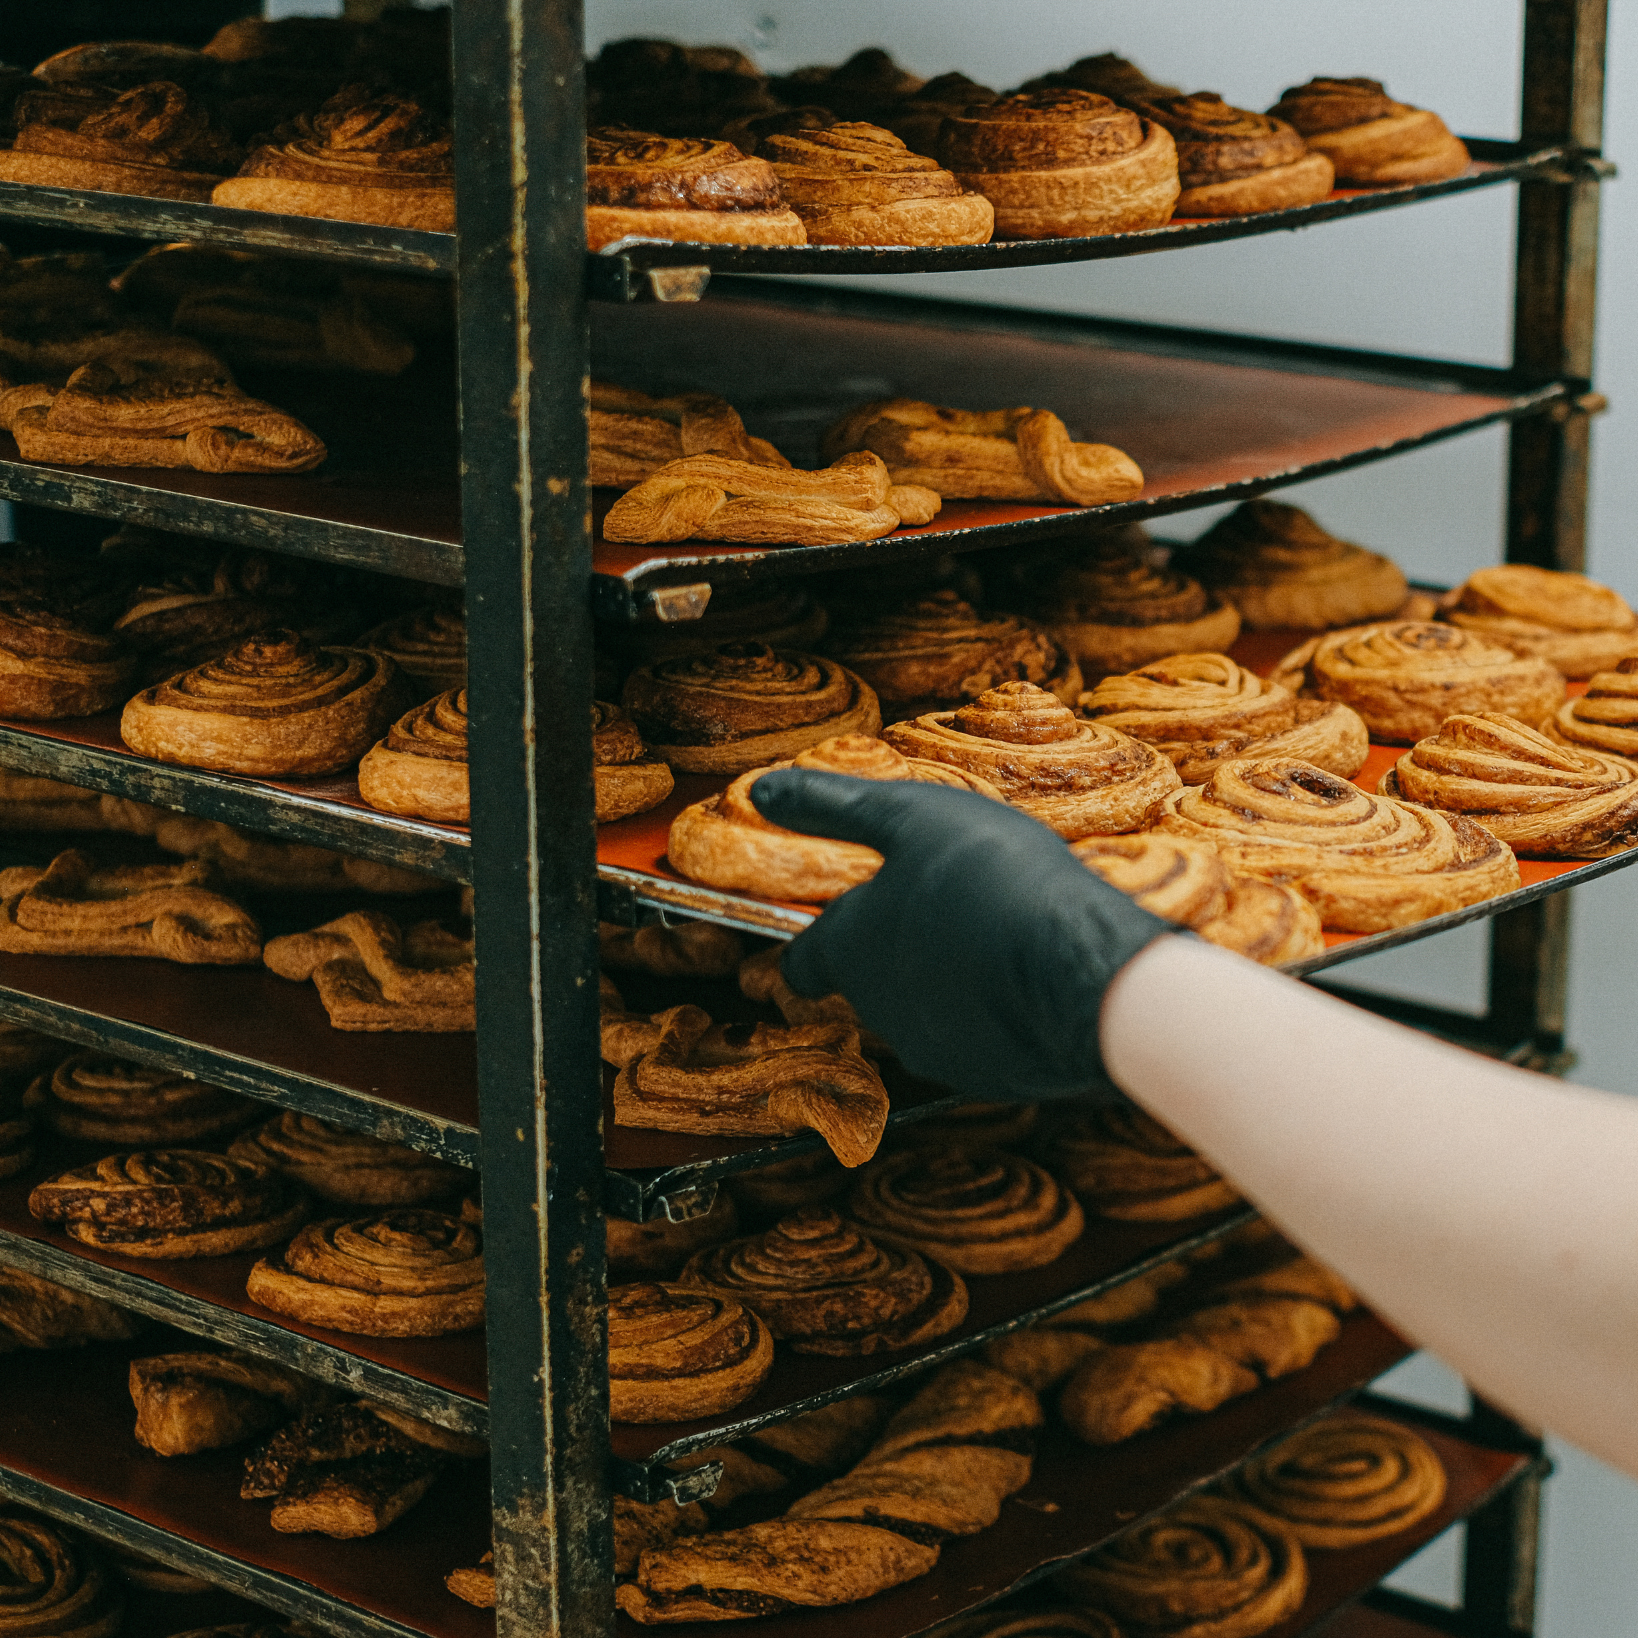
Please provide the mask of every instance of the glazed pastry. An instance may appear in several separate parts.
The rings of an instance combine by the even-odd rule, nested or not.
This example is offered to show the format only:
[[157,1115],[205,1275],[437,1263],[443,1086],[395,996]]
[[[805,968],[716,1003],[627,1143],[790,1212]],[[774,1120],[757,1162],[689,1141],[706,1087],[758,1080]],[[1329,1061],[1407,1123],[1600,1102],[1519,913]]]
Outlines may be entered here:
[[1603,858],[1638,843],[1638,767],[1621,758],[1560,744],[1498,712],[1448,717],[1437,734],[1418,743],[1383,776],[1378,789],[1385,796],[1468,817],[1508,845],[1521,858]]
[[694,455],[672,462],[619,497],[602,521],[603,540],[616,543],[647,543],[697,540],[766,545],[827,545],[876,539],[901,527],[928,523],[940,512],[940,496],[928,487],[894,484],[886,466],[875,454],[861,452],[842,456],[821,471],[766,466],[716,455]]
[[1249,1459],[1233,1475],[1234,1494],[1261,1512],[1278,1520],[1307,1548],[1341,1549],[1359,1546],[1411,1528],[1439,1508],[1446,1494],[1446,1474],[1432,1447],[1409,1427],[1381,1418],[1344,1410],[1310,1425]]
[[667,854],[674,868],[690,879],[779,898],[811,902],[831,899],[873,876],[881,867],[881,855],[866,846],[788,831],[762,817],[748,795],[755,780],[779,767],[798,766],[871,779],[916,781],[972,790],[1000,801],[1002,793],[980,773],[901,753],[862,732],[824,739],[793,758],[745,772],[722,793],[684,809],[671,824]]
[[1163,226],[1171,217],[1180,191],[1176,145],[1169,132],[1097,94],[1066,87],[1013,94],[945,120],[938,145],[938,159],[967,188],[985,195],[995,207],[998,240],[1030,240],[1132,232]]
[[333,1125],[312,1115],[288,1109],[234,1140],[227,1151],[232,1158],[280,1170],[309,1192],[331,1203],[362,1206],[415,1205],[447,1195],[471,1180],[467,1170],[406,1147]]
[[224,1138],[253,1119],[261,1106],[251,1100],[167,1071],[143,1066],[93,1051],[77,1052],[32,1082],[24,1101],[38,1120],[61,1137],[104,1147],[174,1147]]
[[1088,1105],[1054,1122],[1041,1141],[1040,1158],[1065,1181],[1092,1215],[1126,1221],[1179,1221],[1222,1209],[1239,1201],[1239,1194],[1206,1161],[1145,1112],[1131,1104]]
[[912,152],[898,136],[876,124],[845,122],[822,129],[769,135],[758,144],[759,154],[772,163],[782,197],[801,220],[809,244],[926,246],[988,243],[995,228],[994,208],[982,194],[968,191],[934,159]]
[[609,1292],[610,1418],[616,1422],[647,1423],[694,1420],[719,1414],[748,1399],[766,1380],[774,1361],[773,1334],[761,1316],[731,1296],[694,1289],[687,1285],[648,1282],[614,1287]]
[[143,1259],[179,1259],[220,1256],[276,1244],[287,1238],[307,1217],[309,1201],[278,1174],[215,1154],[183,1149],[147,1149],[114,1156],[62,1173],[36,1186],[29,1196],[29,1213],[44,1222],[63,1225],[69,1237],[100,1250]]
[[669,765],[649,751],[631,718],[618,706],[595,700],[592,709],[592,733],[596,818],[600,824],[651,810],[671,794],[675,782]]
[[772,166],[765,159],[747,158],[729,143],[696,137],[670,137],[605,125],[587,132],[587,249],[595,252],[624,237],[765,245],[806,243],[802,222],[785,204]]
[[7,1590],[0,1631],[21,1638],[114,1638],[123,1624],[123,1610],[101,1554],[78,1535],[17,1508],[0,1509],[0,1565],[4,1566]]
[[136,667],[135,657],[86,610],[74,607],[74,599],[67,587],[58,595],[6,588],[0,591],[0,715],[27,720],[45,720],[91,715],[116,705],[127,695]]
[[1053,1263],[1080,1235],[1085,1224],[1081,1207],[1046,1171],[1025,1158],[1000,1151],[936,1153],[911,1151],[876,1162],[854,1187],[848,1201],[848,1213],[875,1241],[921,1253],[965,1275],[1008,1273]]
[[639,484],[670,463],[691,455],[711,454],[755,465],[789,469],[790,463],[770,442],[748,436],[738,412],[725,400],[705,393],[686,393],[660,397],[594,380],[590,387],[589,444],[589,483],[626,490]]
[[699,1215],[675,1222],[664,1216],[640,1224],[610,1214],[606,1220],[606,1259],[609,1283],[616,1284],[645,1279],[667,1279],[674,1275],[694,1252],[733,1237],[738,1231],[738,1217],[731,1194],[719,1190],[709,1209]]
[[918,1346],[953,1331],[967,1316],[967,1290],[959,1274],[914,1252],[880,1246],[823,1206],[809,1206],[791,1214],[767,1232],[694,1254],[679,1277],[682,1283],[752,1307],[776,1338],[787,1341],[798,1352],[851,1357]]
[[827,1148],[820,1148],[728,1177],[726,1184],[742,1211],[779,1216],[834,1199],[849,1187],[851,1179]]
[[48,1350],[133,1339],[140,1333],[141,1322],[138,1316],[90,1294],[61,1286],[21,1269],[0,1267],[0,1353]]
[[1178,1502],[1123,1532],[1115,1540],[1057,1574],[1054,1585],[1067,1597],[1107,1614],[1125,1632],[1140,1638],[1250,1638],[1294,1616],[1306,1597],[1308,1576],[1301,1544],[1283,1524],[1240,1502],[1216,1496],[1194,1496]]
[[1264,498],[1243,503],[1200,537],[1186,553],[1187,567],[1200,581],[1232,603],[1249,629],[1339,627],[1388,618],[1400,611],[1410,593],[1404,575],[1390,559],[1327,533],[1308,513],[1297,507]]
[[1421,184],[1461,175],[1470,165],[1469,151],[1436,114],[1391,100],[1381,82],[1367,78],[1315,78],[1305,85],[1287,89],[1269,113],[1292,124],[1307,140],[1308,146],[1333,160],[1338,185],[1364,187]]
[[357,84],[339,90],[315,114],[303,114],[268,143],[251,150],[234,177],[219,183],[209,196],[214,204],[235,208],[378,224],[446,233],[455,230],[453,141],[447,125],[407,97]]
[[1100,1339],[1081,1331],[1038,1327],[1030,1327],[1008,1333],[987,1344],[982,1355],[987,1363],[1020,1381],[1034,1393],[1043,1394],[1063,1381],[1088,1357],[1107,1345]]
[[217,878],[211,866],[200,861],[158,866],[99,866],[86,855],[73,849],[58,855],[47,868],[15,867],[0,871],[0,951],[29,954],[157,957],[185,964],[237,965],[256,962],[262,950],[260,928],[248,913],[212,887]]
[[1011,682],[988,691],[955,712],[934,713],[886,728],[883,740],[905,756],[940,762],[993,781],[1008,802],[1071,840],[1091,834],[1115,834],[1144,828],[1164,800],[1182,784],[1170,762],[1156,750],[1099,723],[1080,721],[1054,696],[1028,682]]
[[1257,1374],[1200,1340],[1181,1337],[1111,1346],[1090,1355],[1072,1374],[1059,1399],[1059,1415],[1072,1432],[1086,1443],[1099,1446],[1118,1443],[1158,1425],[1179,1411],[1202,1414],[1255,1389],[1260,1383]]
[[599,922],[599,961],[604,968],[644,972],[659,977],[723,978],[735,975],[744,959],[744,946],[739,934],[711,923],[691,921],[672,926],[657,923],[638,928],[623,928],[607,922]]
[[293,632],[280,631],[249,639],[225,656],[141,692],[126,704],[120,723],[121,737],[130,749],[161,761],[266,779],[334,773],[354,763],[384,731],[403,706],[403,688],[394,664],[371,649],[310,646]]
[[420,895],[443,887],[441,880],[413,870],[296,842],[285,842],[241,831],[228,825],[162,809],[140,810],[140,804],[123,803],[114,828],[150,835],[161,850],[210,863],[230,886],[257,892],[284,893],[365,892],[393,896]]
[[281,936],[267,943],[264,963],[279,976],[297,982],[313,981],[334,1029],[356,1031],[458,1032],[475,1030],[475,970],[470,937],[461,937],[438,921],[425,921],[403,928],[381,911],[353,912],[306,933]]
[[465,616],[459,606],[435,603],[416,608],[372,628],[356,640],[355,647],[376,649],[386,654],[404,675],[427,696],[465,687],[467,679],[467,645]]
[[1340,1321],[1327,1305],[1298,1298],[1247,1295],[1199,1309],[1177,1325],[1176,1336],[1205,1344],[1224,1357],[1270,1380],[1306,1368],[1323,1348],[1340,1334]]
[[378,810],[450,824],[465,824],[470,822],[467,691],[463,685],[418,704],[393,723],[386,736],[364,754],[357,769],[360,798]]
[[284,1367],[242,1353],[181,1352],[132,1360],[128,1386],[136,1409],[135,1439],[159,1456],[174,1457],[232,1445],[328,1401],[329,1395],[318,1383]]
[[1618,593],[1578,574],[1556,572],[1524,564],[1504,564],[1472,573],[1442,610],[1440,618],[1522,656],[1540,655],[1565,676],[1579,680],[1612,668],[1627,656],[1638,656],[1638,616]]
[[1156,747],[1172,761],[1185,785],[1203,784],[1228,760],[1282,756],[1298,758],[1349,779],[1364,766],[1370,747],[1365,724],[1353,709],[1335,702],[1298,699],[1289,689],[1263,679],[1221,653],[1185,653],[1158,660],[1124,675],[1106,677],[1079,701],[1079,714]]
[[1316,906],[1327,931],[1368,932],[1402,926],[1516,889],[1520,884],[1517,862],[1509,848],[1475,822],[1367,793],[1325,771],[1289,758],[1225,763],[1205,786],[1186,788],[1169,800],[1160,830],[1213,844],[1231,867],[1298,890]]
[[1638,759],[1638,656],[1620,661],[1614,669],[1593,675],[1584,694],[1563,704],[1544,726],[1548,737],[1562,744],[1631,759]]

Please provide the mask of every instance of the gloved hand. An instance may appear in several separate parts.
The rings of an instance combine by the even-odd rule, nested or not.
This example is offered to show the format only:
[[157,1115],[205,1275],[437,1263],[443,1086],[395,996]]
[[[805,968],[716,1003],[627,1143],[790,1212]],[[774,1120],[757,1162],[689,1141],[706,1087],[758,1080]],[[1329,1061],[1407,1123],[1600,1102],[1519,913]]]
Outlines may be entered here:
[[979,1097],[1025,1101],[1116,1093],[1104,1072],[1097,1038],[1103,993],[1120,969],[1155,938],[1176,930],[1080,864],[1052,830],[1014,809],[971,792],[916,782],[877,782],[793,767],[764,775],[751,786],[752,801],[766,819],[793,830],[866,845],[882,852],[886,864],[872,880],[844,894],[786,948],[781,966],[788,983],[806,997],[842,992],[868,1028],[889,1041],[909,1071]]

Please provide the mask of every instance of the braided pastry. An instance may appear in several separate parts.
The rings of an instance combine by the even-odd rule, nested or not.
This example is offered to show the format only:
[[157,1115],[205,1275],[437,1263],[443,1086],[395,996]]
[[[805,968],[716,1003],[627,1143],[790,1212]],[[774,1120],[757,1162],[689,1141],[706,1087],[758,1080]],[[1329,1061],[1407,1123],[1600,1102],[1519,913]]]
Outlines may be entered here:
[[905,756],[937,761],[993,781],[1008,802],[1070,839],[1096,833],[1113,834],[1142,829],[1181,782],[1170,762],[1160,752],[1100,723],[1080,721],[1054,696],[1028,682],[1012,682],[988,691],[955,712],[934,713],[886,728],[882,738]]
[[738,412],[725,400],[705,393],[684,393],[660,397],[594,380],[590,386],[589,443],[589,483],[628,490],[684,456],[710,454],[755,465],[789,469],[790,464],[770,442],[748,436]]
[[1381,82],[1367,78],[1315,78],[1304,85],[1287,89],[1269,113],[1291,123],[1307,140],[1309,147],[1331,158],[1339,185],[1363,187],[1427,183],[1461,175],[1471,163],[1468,150],[1435,113],[1389,99]]
[[101,1555],[79,1537],[17,1508],[0,1510],[0,1576],[4,1577],[5,1596],[0,1605],[0,1638],[113,1638],[123,1624],[123,1612]]
[[28,1200],[30,1214],[45,1222],[63,1224],[69,1237],[96,1248],[145,1259],[174,1259],[219,1256],[275,1244],[288,1237],[307,1216],[308,1200],[277,1173],[214,1154],[182,1149],[152,1149],[111,1156],[37,1184]]
[[345,1205],[413,1205],[448,1194],[471,1179],[464,1169],[403,1146],[334,1125],[309,1114],[288,1109],[234,1140],[227,1152],[233,1158],[281,1171],[307,1190],[325,1200]]
[[1544,726],[1547,736],[1558,743],[1630,759],[1638,759],[1638,656],[1621,660],[1613,670],[1596,673],[1590,680],[1584,694],[1563,704]]
[[1440,618],[1523,656],[1540,655],[1566,677],[1581,679],[1612,668],[1628,656],[1638,657],[1638,616],[1618,593],[1579,574],[1552,571],[1525,564],[1501,564],[1472,573],[1442,610]]
[[808,1206],[786,1217],[766,1232],[694,1254],[678,1277],[682,1283],[752,1307],[777,1338],[788,1341],[797,1352],[851,1357],[918,1346],[953,1331],[966,1317],[969,1296],[961,1276],[941,1263],[910,1251],[879,1245],[824,1206]]
[[651,1282],[612,1287],[608,1296],[610,1415],[615,1422],[646,1423],[693,1420],[722,1413],[749,1398],[766,1380],[774,1361],[773,1336],[761,1317],[735,1298],[686,1285]]
[[365,632],[352,646],[377,650],[387,655],[397,668],[427,696],[465,687],[467,679],[467,636],[464,612],[457,606],[433,603],[408,611]]
[[631,718],[620,707],[597,700],[592,706],[592,732],[596,820],[600,824],[648,811],[670,796],[675,782],[669,765],[649,751]]
[[393,723],[384,739],[378,741],[361,757],[357,775],[360,798],[378,810],[445,823],[470,823],[467,689],[463,686],[422,701]]
[[58,1136],[99,1146],[170,1147],[222,1138],[254,1119],[259,1107],[254,1101],[161,1069],[138,1065],[95,1051],[83,1051],[70,1056],[34,1081],[25,1095],[25,1105]]
[[139,1334],[142,1322],[138,1316],[90,1294],[64,1287],[20,1269],[0,1267],[0,1353],[55,1350],[98,1342],[129,1341]]
[[134,1436],[140,1445],[160,1456],[175,1457],[232,1445],[327,1402],[330,1390],[288,1368],[235,1351],[215,1352],[174,1352],[132,1360],[127,1382],[136,1413]]
[[1048,1173],[1027,1159],[999,1151],[957,1151],[949,1153],[911,1151],[879,1161],[855,1184],[848,1203],[849,1214],[878,1242],[919,1252],[966,1275],[1006,1273],[1049,1264],[1080,1237],[1084,1224],[1081,1206]]
[[1056,1121],[1043,1136],[1040,1157],[1075,1193],[1084,1207],[1096,1216],[1127,1221],[1178,1221],[1224,1208],[1240,1199],[1236,1190],[1201,1157],[1135,1104],[1088,1105]]
[[1029,240],[1133,232],[1162,226],[1171,218],[1180,190],[1175,142],[1168,131],[1094,93],[1071,88],[1053,88],[1016,94],[969,107],[963,115],[947,118],[941,130],[937,158],[965,187],[985,195],[995,207],[995,233],[1002,240]]

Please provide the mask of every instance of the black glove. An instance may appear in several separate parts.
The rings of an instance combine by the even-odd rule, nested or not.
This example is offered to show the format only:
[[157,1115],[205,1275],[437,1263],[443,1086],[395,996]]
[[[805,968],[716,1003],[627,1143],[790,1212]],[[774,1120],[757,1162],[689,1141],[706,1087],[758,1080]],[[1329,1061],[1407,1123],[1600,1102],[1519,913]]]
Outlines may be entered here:
[[844,894],[787,947],[782,959],[784,977],[803,996],[843,993],[869,1029],[886,1038],[909,1071],[978,1097],[1026,1101],[1115,1093],[1103,1069],[1097,1036],[1103,993],[1120,969],[1155,938],[1176,930],[1082,865],[1053,831],[1014,809],[974,793],[918,782],[880,782],[793,768],[766,774],[751,786],[752,801],[768,820],[793,830],[866,845],[882,852],[886,864],[872,880]]

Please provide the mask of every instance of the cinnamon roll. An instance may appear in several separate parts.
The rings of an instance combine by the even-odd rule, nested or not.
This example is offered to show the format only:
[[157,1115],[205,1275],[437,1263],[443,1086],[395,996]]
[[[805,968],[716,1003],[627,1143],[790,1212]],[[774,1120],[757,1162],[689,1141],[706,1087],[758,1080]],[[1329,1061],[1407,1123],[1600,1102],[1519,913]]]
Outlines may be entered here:
[[1612,668],[1626,657],[1638,657],[1638,616],[1618,593],[1579,574],[1556,572],[1524,564],[1502,564],[1472,573],[1441,611],[1440,618],[1522,656],[1539,655],[1567,677],[1582,679]]
[[944,1154],[913,1151],[876,1162],[854,1187],[847,1204],[850,1215],[878,1242],[919,1252],[965,1275],[1006,1273],[1050,1264],[1079,1237],[1085,1225],[1081,1207],[1047,1172],[1023,1157],[998,1151],[957,1151]]
[[230,1446],[328,1401],[329,1390],[294,1371],[244,1353],[230,1352],[180,1352],[135,1359],[130,1364],[128,1386],[136,1411],[135,1440],[146,1449],[167,1458]]
[[959,72],[952,71],[936,76],[908,94],[896,98],[878,116],[879,122],[898,136],[913,153],[936,157],[940,132],[945,118],[960,118],[969,108],[998,100],[999,92]]
[[592,706],[592,731],[596,812],[597,823],[608,822],[651,810],[671,794],[675,782],[669,765],[649,751],[631,718],[619,707],[597,700]]
[[1349,707],[1335,702],[1298,699],[1288,688],[1265,680],[1221,653],[1176,654],[1123,675],[1107,677],[1079,699],[1079,714],[1156,747],[1172,761],[1185,785],[1204,784],[1225,761],[1280,756],[1294,757],[1349,778],[1365,766],[1370,738],[1363,720]]
[[[708,922],[686,922],[673,926],[656,923],[637,928],[626,928],[599,921],[599,961],[605,969],[637,971],[661,977],[723,978],[735,975],[746,958],[743,942],[737,933]],[[787,1018],[787,1022],[808,1022]]]
[[480,1230],[448,1214],[424,1208],[402,1208],[359,1219],[333,1219],[307,1225],[278,1256],[261,1258],[251,1271],[246,1290],[253,1302],[302,1322],[353,1335],[412,1337],[438,1336],[477,1328],[484,1316],[484,1272]]
[[1169,131],[1090,91],[1055,88],[1016,94],[969,107],[964,114],[947,118],[939,134],[938,159],[965,187],[985,195],[996,208],[996,237],[1008,241],[1132,232],[1162,226],[1171,218],[1180,190],[1176,145]]
[[1447,716],[1488,710],[1510,715],[1532,726],[1542,723],[1564,698],[1563,677],[1543,658],[1518,656],[1503,646],[1444,623],[1404,621],[1348,628],[1310,640],[1287,654],[1274,670],[1271,679],[1307,697],[1337,701],[1351,707],[1363,719],[1373,739],[1412,744],[1436,732]]
[[287,1238],[307,1216],[308,1200],[275,1172],[205,1152],[181,1149],[147,1149],[114,1156],[60,1174],[36,1186],[29,1196],[29,1213],[45,1222],[64,1225],[65,1233],[84,1244],[139,1259],[174,1259],[219,1256],[275,1244]]
[[0,1571],[6,1582],[5,1606],[0,1615],[0,1633],[9,1638],[114,1638],[122,1626],[124,1613],[102,1555],[81,1537],[20,1509],[8,1507],[0,1511]]
[[740,415],[726,400],[705,393],[684,393],[661,397],[595,380],[590,385],[589,448],[589,480],[593,485],[628,489],[646,480],[668,464],[689,455],[711,454],[755,465],[789,469],[791,463],[768,441],[748,436]]
[[281,1171],[310,1193],[342,1205],[416,1205],[448,1194],[470,1181],[470,1172],[423,1153],[359,1132],[349,1131],[308,1114],[288,1109],[234,1140],[228,1150],[230,1157]]
[[1592,677],[1584,694],[1563,704],[1544,726],[1548,737],[1560,743],[1630,759],[1638,759],[1638,656],[1620,661],[1613,670],[1601,672]]
[[43,1124],[63,1138],[105,1146],[174,1147],[223,1138],[252,1120],[260,1107],[254,1101],[160,1069],[135,1064],[95,1051],[76,1053],[36,1079],[25,1094],[25,1104]]
[[90,1294],[61,1286],[20,1269],[0,1267],[0,1354],[21,1351],[47,1351],[101,1342],[129,1341],[139,1335],[142,1321],[138,1316]]
[[861,48],[840,65],[808,65],[770,82],[771,92],[788,104],[821,104],[846,120],[868,120],[886,113],[893,105],[923,88],[924,81],[898,64],[888,52],[878,47]]
[[1107,52],[1079,59],[1064,70],[1052,72],[1025,83],[1022,88],[1027,90],[1056,87],[1072,87],[1100,94],[1126,106],[1138,99],[1152,99],[1184,95],[1180,87],[1151,79],[1136,63],[1113,52]]
[[1339,185],[1365,187],[1427,183],[1461,175],[1470,165],[1469,151],[1434,112],[1399,103],[1388,97],[1382,82],[1364,77],[1344,78],[1317,77],[1304,85],[1287,89],[1269,114],[1289,122],[1307,141],[1310,148],[1331,158]]
[[465,687],[467,679],[467,642],[464,612],[457,605],[432,603],[408,611],[365,632],[353,646],[377,650],[389,656],[399,671],[427,696]]
[[1043,1162],[1073,1190],[1087,1211],[1095,1216],[1130,1221],[1178,1221],[1222,1209],[1241,1197],[1205,1160],[1145,1112],[1131,1105],[1092,1105],[1058,1119],[1044,1135],[1038,1149]]
[[644,1283],[611,1287],[608,1297],[610,1416],[614,1422],[647,1423],[694,1420],[722,1413],[749,1398],[765,1382],[774,1362],[774,1337],[760,1315],[729,1294],[704,1292],[688,1284]]
[[720,1190],[708,1211],[676,1223],[664,1216],[642,1224],[611,1215],[606,1218],[606,1261],[610,1284],[647,1279],[665,1279],[674,1276],[691,1255],[699,1249],[730,1239],[739,1231],[738,1215],[731,1195]]
[[1171,763],[1158,751],[1100,723],[1080,721],[1054,696],[1028,682],[1012,682],[988,691],[955,712],[934,713],[886,728],[883,740],[906,756],[941,762],[992,781],[1008,802],[1070,839],[1096,833],[1113,834],[1144,828],[1161,804],[1181,783]]
[[470,823],[467,690],[463,685],[418,704],[393,723],[384,739],[377,741],[361,758],[357,775],[360,798],[378,810],[450,824]]
[[966,1317],[969,1296],[960,1274],[913,1251],[881,1246],[824,1206],[808,1206],[786,1217],[769,1231],[694,1254],[683,1270],[679,1282],[753,1309],[777,1339],[788,1341],[797,1352],[856,1357],[917,1346],[954,1331]]
[[136,667],[135,657],[91,610],[76,607],[67,587],[59,591],[0,590],[0,715],[27,720],[47,720],[91,715],[116,706],[127,696]]
[[665,40],[639,37],[609,41],[587,65],[588,100],[595,113],[594,124],[614,124],[676,137],[717,130],[725,121],[773,107],[766,77],[744,53],[730,46],[688,46]]

